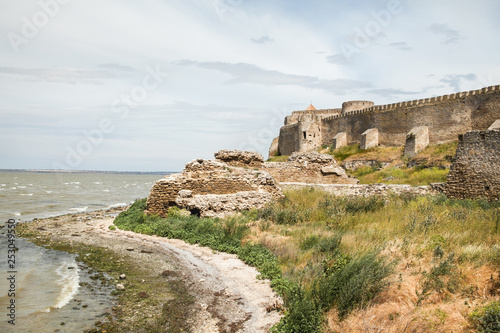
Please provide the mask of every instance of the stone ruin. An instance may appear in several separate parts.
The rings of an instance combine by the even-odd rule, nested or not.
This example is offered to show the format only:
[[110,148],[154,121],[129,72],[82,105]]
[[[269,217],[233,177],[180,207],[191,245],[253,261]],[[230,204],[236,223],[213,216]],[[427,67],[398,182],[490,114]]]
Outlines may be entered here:
[[253,208],[261,208],[271,201],[284,196],[278,182],[312,183],[325,184],[358,184],[357,179],[348,177],[344,169],[338,166],[334,158],[330,155],[313,152],[309,153],[295,153],[290,156],[287,162],[264,162],[262,155],[256,153],[236,150],[221,150],[215,154],[216,160],[197,159],[187,164],[182,173],[170,175],[156,182],[151,191],[147,201],[147,209],[146,213],[166,217],[170,207],[177,206],[201,217],[222,217]]
[[425,149],[429,144],[429,131],[427,126],[418,126],[420,127],[415,127],[407,134],[406,139],[404,151],[404,155],[411,158],[421,151]]
[[262,155],[257,153],[234,150],[230,151],[225,150],[215,153],[215,157],[222,162],[226,163],[231,166],[255,168],[268,172],[277,182],[295,182],[306,183],[329,184],[358,184],[358,179],[348,177],[344,169],[338,165],[334,158],[330,155],[313,152],[304,153],[296,152],[291,155],[286,162],[263,162]]
[[[170,175],[156,182],[151,191],[147,201],[147,213],[152,215],[167,216],[169,208],[174,206],[189,210],[191,214],[203,217],[222,217],[253,208],[261,208],[269,202],[282,196],[282,191],[270,174],[264,171],[232,166],[216,160],[207,160],[199,159],[188,163],[182,173]],[[234,163],[240,163],[238,159],[234,159]]]
[[459,143],[457,149],[455,160],[450,169],[450,172],[444,185],[444,192],[448,197],[461,199],[468,198],[484,198],[490,200],[500,200],[500,122],[496,121],[487,131],[471,131],[459,136]]
[[262,169],[268,172],[279,182],[294,182],[303,183],[326,184],[357,184],[359,180],[348,176],[343,168],[339,166],[335,160],[331,155],[314,152],[305,153],[295,152],[288,158],[287,162],[265,162]]

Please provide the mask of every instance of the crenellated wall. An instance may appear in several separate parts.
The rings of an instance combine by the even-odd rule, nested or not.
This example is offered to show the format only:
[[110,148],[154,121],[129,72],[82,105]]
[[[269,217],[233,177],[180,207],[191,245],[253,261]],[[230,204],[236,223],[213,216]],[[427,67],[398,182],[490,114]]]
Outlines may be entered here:
[[[340,132],[346,132],[348,144],[360,142],[362,133],[371,128],[377,128],[379,132],[379,144],[387,146],[401,146],[405,144],[406,135],[413,127],[427,126],[429,130],[429,143],[433,144],[457,140],[458,135],[471,130],[486,130],[495,120],[500,118],[500,84],[476,90],[429,98],[382,105],[369,106],[363,109],[355,110],[350,109],[357,103],[364,103],[362,107],[369,105],[367,101],[345,102],[350,103],[343,113],[336,109],[329,109],[331,113],[323,112],[315,116],[315,111],[297,111],[287,118],[286,124],[280,132],[278,151],[283,155],[288,155],[295,151],[305,151],[316,148],[323,144],[331,144],[334,137]],[[318,123],[320,128],[316,132],[316,141],[312,144],[301,144],[304,140],[302,122],[313,123]]]

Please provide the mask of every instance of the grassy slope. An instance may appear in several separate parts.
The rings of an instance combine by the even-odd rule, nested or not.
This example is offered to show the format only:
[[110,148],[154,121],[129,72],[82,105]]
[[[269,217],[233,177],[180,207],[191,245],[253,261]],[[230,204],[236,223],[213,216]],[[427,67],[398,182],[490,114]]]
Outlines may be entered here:
[[[451,159],[455,154],[457,143],[452,142],[443,144],[429,146],[424,150],[411,159],[409,159],[403,156],[403,147],[377,147],[364,150],[360,150],[358,145],[352,145],[333,150],[328,148],[324,148],[319,151],[331,154],[340,163],[345,161],[364,160],[372,160],[389,164],[386,168],[375,167],[363,167],[355,171],[350,171],[349,173],[359,179],[361,184],[385,183],[392,184],[427,185],[431,183],[441,182],[445,182],[451,163]],[[407,167],[408,163],[413,163],[418,165],[414,167]]]
[[282,332],[345,332],[364,331],[377,328],[385,332],[415,331],[422,332],[472,331],[473,322],[466,319],[473,310],[496,299],[500,281],[497,273],[500,263],[500,204],[483,201],[461,201],[449,200],[444,197],[393,197],[386,200],[374,198],[338,198],[317,190],[288,191],[285,198],[261,210],[253,210],[237,217],[220,220],[183,217],[174,210],[168,219],[142,216],[143,204],[132,214],[117,219],[116,223],[120,228],[178,238],[238,254],[245,262],[257,266],[264,276],[271,279],[274,287],[285,299],[286,317],[275,330]]

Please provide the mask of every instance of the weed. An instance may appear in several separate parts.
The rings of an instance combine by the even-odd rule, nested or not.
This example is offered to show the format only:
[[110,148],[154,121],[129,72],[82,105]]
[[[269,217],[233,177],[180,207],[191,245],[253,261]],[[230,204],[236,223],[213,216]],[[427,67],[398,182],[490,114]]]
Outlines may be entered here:
[[495,301],[483,307],[478,308],[472,312],[469,316],[469,318],[475,327],[479,332],[486,333],[500,332],[500,301]]

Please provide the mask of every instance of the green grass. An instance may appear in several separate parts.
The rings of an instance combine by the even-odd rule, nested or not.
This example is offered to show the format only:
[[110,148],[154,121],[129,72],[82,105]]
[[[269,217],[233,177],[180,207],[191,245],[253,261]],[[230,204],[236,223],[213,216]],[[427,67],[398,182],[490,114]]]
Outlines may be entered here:
[[446,182],[446,178],[449,172],[449,169],[441,169],[436,167],[428,168],[422,168],[418,167],[410,168],[395,168],[395,167],[379,170],[375,168],[367,167],[362,167],[350,173],[360,181],[360,184],[372,184],[376,183],[397,184],[406,184],[415,186],[422,185],[427,185],[434,183]]
[[352,144],[354,145],[350,145],[342,147],[338,149],[334,149],[330,148],[329,154],[331,154],[338,162],[343,161],[349,157],[353,155],[359,154],[366,151],[367,150],[362,150],[360,149],[358,144]]
[[[434,183],[446,182],[446,178],[449,172],[449,168],[452,159],[455,154],[457,146],[457,142],[450,142],[448,143],[431,145],[411,159],[409,159],[403,156],[403,149],[400,147],[376,147],[365,150],[361,150],[357,144],[342,147],[338,149],[331,149],[327,152],[339,162],[346,160],[373,160],[381,162],[386,162],[391,161],[399,167],[390,166],[382,169],[379,167],[362,167],[354,171],[348,171],[349,174],[359,179],[361,184],[372,184],[376,183],[397,184],[407,184],[415,186],[422,185],[427,185]],[[413,160],[418,161],[418,166],[414,167],[401,167],[401,165],[406,165]]]
[[266,162],[287,162],[289,155],[276,155],[278,156],[273,156],[269,158]]

